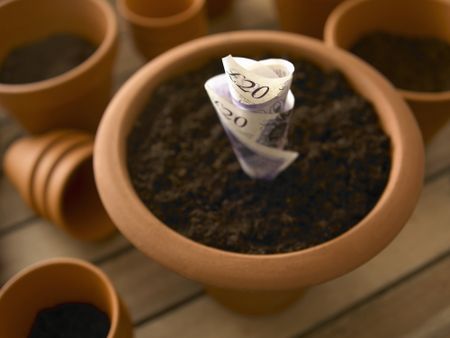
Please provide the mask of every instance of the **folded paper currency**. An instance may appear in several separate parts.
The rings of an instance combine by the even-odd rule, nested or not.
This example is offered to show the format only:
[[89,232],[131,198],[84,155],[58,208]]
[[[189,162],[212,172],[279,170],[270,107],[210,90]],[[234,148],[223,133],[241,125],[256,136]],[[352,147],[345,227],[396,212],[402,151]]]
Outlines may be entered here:
[[246,58],[228,56],[222,59],[225,72],[210,79],[205,84],[205,88],[224,128],[229,138],[240,165],[246,174],[253,178],[271,180],[288,167],[297,157],[298,153],[292,151],[284,150],[287,140],[287,134],[291,113],[295,103],[295,99],[290,89],[294,67],[290,62],[282,59],[269,59],[258,61]]

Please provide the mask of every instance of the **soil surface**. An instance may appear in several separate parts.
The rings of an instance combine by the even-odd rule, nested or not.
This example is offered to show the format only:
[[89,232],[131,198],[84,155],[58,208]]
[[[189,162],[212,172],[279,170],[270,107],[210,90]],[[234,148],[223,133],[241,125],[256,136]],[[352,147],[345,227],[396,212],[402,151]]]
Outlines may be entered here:
[[90,304],[78,303],[66,303],[51,308],[45,309],[39,312],[34,322],[28,338],[106,338],[108,334],[110,326],[110,321],[107,315]]
[[81,64],[91,56],[96,50],[96,46],[86,40],[70,34],[58,34],[17,48],[10,52],[6,58],[0,66],[0,83],[11,84],[21,84],[37,82],[51,78],[62,74]]
[[353,90],[342,75],[336,71],[326,72],[306,60],[293,60],[296,69],[292,85],[296,103],[292,118],[287,149],[299,152],[299,158],[273,181],[253,180],[242,171],[211,103],[204,89],[204,83],[209,78],[223,72],[221,64],[213,61],[197,71],[182,76],[160,86],[153,94],[148,104],[136,122],[128,138],[127,160],[130,176],[136,192],[152,212],[166,224],[183,235],[209,246],[235,252],[255,254],[284,253],[303,249],[322,243],[342,234],[360,221],[376,204],[386,185],[390,170],[391,143],[381,128],[373,106]]
[[438,92],[450,90],[450,44],[436,38],[400,36],[382,32],[375,32],[361,38],[351,49],[352,52],[365,60],[376,68],[388,78],[396,87],[407,90],[425,92]]

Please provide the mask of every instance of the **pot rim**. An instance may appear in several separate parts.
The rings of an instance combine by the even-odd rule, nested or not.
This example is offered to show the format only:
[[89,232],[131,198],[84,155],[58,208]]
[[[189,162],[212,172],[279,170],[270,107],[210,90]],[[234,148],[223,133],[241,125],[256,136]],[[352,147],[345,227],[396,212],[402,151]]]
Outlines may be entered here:
[[[290,33],[270,31],[240,31],[213,35],[189,42],[171,50],[156,58],[132,76],[113,99],[106,111],[97,134],[94,152],[94,169],[97,186],[104,206],[122,233],[143,252],[161,264],[189,278],[211,285],[230,288],[284,289],[300,287],[318,283],[341,275],[357,267],[371,258],[382,249],[395,237],[411,214],[420,193],[424,168],[424,153],[422,139],[416,123],[407,105],[397,94],[394,88],[378,73],[347,52],[326,46],[317,40]],[[390,97],[388,101],[383,95],[382,100],[389,105],[391,113],[389,117],[394,121],[394,129],[399,130],[393,141],[392,168],[386,188],[378,202],[365,218],[345,233],[329,241],[307,249],[288,253],[261,255],[236,253],[209,247],[189,239],[166,226],[150,212],[137,195],[130,181],[125,158],[125,142],[128,132],[123,126],[125,121],[132,119],[128,111],[129,106],[139,95],[145,85],[159,72],[172,64],[178,64],[203,50],[208,50],[233,43],[242,45],[252,43],[263,45],[270,43],[283,46],[287,49],[306,50],[329,60],[350,79],[349,72],[356,78],[355,72],[368,76],[364,81],[370,83],[373,89]],[[379,219],[394,213],[391,203],[397,207],[397,200],[404,200],[404,210],[394,217],[399,221],[390,228],[385,226],[386,233],[379,235],[366,231],[378,223]],[[324,272],[317,264],[336,255],[351,262],[339,268],[329,262]],[[361,238],[365,241],[377,241],[369,248],[358,245],[353,238]],[[307,267],[308,271],[302,274],[301,269]],[[274,276],[267,275],[272,269]],[[409,172],[410,165],[415,169]],[[167,242],[174,243],[166,247]],[[286,276],[280,277],[280,272]]]
[[186,9],[181,12],[171,15],[163,17],[155,17],[145,16],[135,12],[136,11],[131,10],[127,4],[127,0],[117,0],[116,7],[121,16],[132,23],[141,26],[151,28],[151,27],[160,28],[176,25],[189,19],[197,13],[204,8],[206,0],[193,0],[190,6]]
[[[326,22],[324,30],[324,39],[325,43],[333,47],[347,49],[337,43],[336,33],[337,27],[341,22],[342,18],[350,11],[355,8],[362,6],[370,2],[373,3],[373,0],[346,0],[336,7],[329,16]],[[427,92],[408,90],[395,87],[398,91],[406,100],[416,102],[432,102],[450,101],[450,90],[448,90],[437,92]],[[425,0],[424,3],[429,2],[438,3],[447,6],[450,12],[450,2],[446,0]],[[397,0],[393,1],[378,2],[378,6],[388,6]],[[372,67],[374,66],[368,65]]]
[[57,258],[53,258],[38,262],[24,268],[8,280],[0,290],[0,301],[16,283],[34,272],[50,266],[72,266],[83,269],[96,276],[101,282],[107,291],[108,298],[111,303],[110,328],[108,332],[108,338],[113,337],[112,333],[117,331],[119,319],[119,309],[120,307],[118,295],[112,283],[109,278],[101,269],[90,263],[76,258],[61,257]]
[[[118,38],[118,26],[116,17],[112,8],[106,1],[100,0],[83,0],[81,1],[89,2],[93,5],[98,7],[105,17],[106,23],[106,33],[101,42],[96,48],[93,54],[83,62],[77,66],[61,74],[45,80],[22,84],[10,84],[0,83],[0,92],[10,94],[18,94],[42,91],[51,88],[59,86],[74,79],[87,72],[100,62],[105,56],[114,46]],[[0,11],[9,5],[13,5],[17,0],[7,0],[2,3],[0,1]],[[82,0],[77,0],[77,2]]]
[[[78,147],[72,148],[70,153],[66,153],[60,161],[61,164],[64,160],[64,168],[62,169],[55,168],[51,179],[47,184],[44,198],[45,204],[49,219],[51,219],[70,235],[81,240],[89,236],[82,236],[75,230],[76,226],[68,223],[64,215],[64,196],[71,180],[78,172],[79,168],[91,160],[92,160],[93,148],[92,140],[87,139],[84,143],[78,145]],[[93,228],[97,225],[91,224]]]

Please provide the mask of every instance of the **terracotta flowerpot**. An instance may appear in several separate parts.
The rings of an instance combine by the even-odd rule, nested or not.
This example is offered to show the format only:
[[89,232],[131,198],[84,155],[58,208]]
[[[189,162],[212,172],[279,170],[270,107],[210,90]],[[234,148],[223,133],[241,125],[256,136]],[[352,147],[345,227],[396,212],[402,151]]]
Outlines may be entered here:
[[[325,41],[328,45],[348,49],[361,38],[368,33],[376,31],[383,31],[406,36],[426,36],[439,38],[450,44],[450,2],[445,0],[422,0],[418,1],[398,0],[350,0],[337,7],[330,16],[326,24],[325,35]],[[400,93],[410,106],[420,126],[426,144],[450,118],[450,91],[436,93],[426,92],[418,92],[398,89]]]
[[0,291],[0,337],[27,338],[36,314],[41,310],[65,303],[72,302],[89,303],[108,315],[111,325],[107,338],[129,338],[133,337],[131,322],[128,312],[115,290],[111,282],[105,274],[95,266],[81,260],[66,258],[59,258],[46,261],[36,264],[23,270],[6,283]]
[[187,41],[206,35],[208,31],[206,15],[204,10],[205,4],[205,0],[172,0],[168,1],[150,0],[117,0],[117,7],[120,14],[129,24],[136,48],[142,55],[145,59],[150,59],[171,48]]
[[70,130],[61,130],[35,137],[26,137],[15,142],[7,151],[4,158],[4,165],[5,173],[16,187],[23,198],[36,213],[58,225],[70,235],[80,240],[98,240],[110,235],[115,231],[115,227],[101,204],[94,181],[92,164],[93,146],[93,138],[89,134]]
[[221,15],[228,11],[232,5],[234,0],[206,0],[206,5],[207,13],[210,18],[213,18]]
[[117,49],[118,30],[114,13],[105,0],[61,0],[57,1],[49,0],[19,1],[6,0],[0,3],[0,64],[15,47],[45,38],[50,35],[60,33],[70,33],[84,38],[98,46],[97,50],[85,62],[61,75],[42,81],[26,84],[0,84],[0,104],[27,130],[32,133],[39,133],[58,128],[77,128],[94,132],[109,101],[112,87],[112,69]]
[[323,35],[324,26],[328,16],[337,5],[344,0],[277,0],[275,1],[277,9],[280,25],[283,30],[322,39]]
[[[243,31],[216,35],[196,40],[165,53],[145,66],[126,83],[112,101],[101,123],[95,145],[94,168],[97,185],[103,202],[112,219],[127,238],[144,253],[166,267],[186,277],[207,285],[211,295],[236,310],[248,313],[265,313],[278,310],[296,298],[302,288],[324,282],[349,272],[367,261],[383,249],[398,233],[411,215],[417,201],[422,183],[424,168],[423,146],[419,131],[410,110],[391,85],[372,69],[347,52],[327,47],[319,41],[294,34],[269,31]],[[359,223],[342,235],[321,245],[292,253],[260,255],[234,253],[213,248],[195,242],[177,233],[152,214],[138,197],[130,182],[126,161],[126,147],[127,137],[137,117],[143,109],[152,93],[159,84],[189,70],[195,69],[213,58],[218,58],[230,53],[234,55],[274,54],[308,58],[327,69],[337,69],[344,73],[357,91],[373,103],[376,108],[385,130],[392,140],[392,167],[387,187],[373,210]]]

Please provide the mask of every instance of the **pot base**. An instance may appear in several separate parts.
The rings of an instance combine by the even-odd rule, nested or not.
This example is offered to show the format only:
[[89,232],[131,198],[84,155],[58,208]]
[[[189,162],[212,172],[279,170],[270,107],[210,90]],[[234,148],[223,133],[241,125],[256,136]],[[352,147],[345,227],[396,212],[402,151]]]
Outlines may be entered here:
[[284,290],[270,291],[260,290],[256,291],[252,290],[245,290],[225,289],[207,286],[206,285],[205,290],[209,296],[222,305],[231,310],[238,313],[248,315],[267,315],[279,312],[285,309],[297,301],[304,293],[304,289]]

